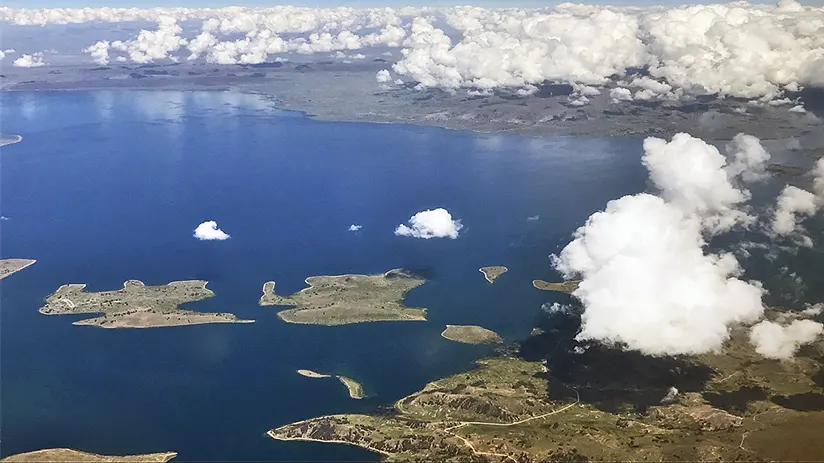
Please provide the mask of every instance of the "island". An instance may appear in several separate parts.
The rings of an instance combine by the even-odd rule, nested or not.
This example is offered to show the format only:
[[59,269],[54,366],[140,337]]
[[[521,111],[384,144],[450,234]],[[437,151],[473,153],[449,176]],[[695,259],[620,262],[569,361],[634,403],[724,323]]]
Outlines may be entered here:
[[354,445],[378,453],[387,461],[585,462],[590,461],[820,461],[824,452],[824,440],[820,439],[824,423],[824,340],[804,348],[793,362],[780,362],[760,357],[748,342],[746,329],[735,330],[721,353],[681,358],[654,358],[594,344],[582,350],[572,349],[573,337],[561,339],[550,329],[525,343],[542,343],[544,360],[532,360],[526,344],[516,356],[500,356],[479,360],[475,369],[429,383],[419,391],[397,401],[392,408],[369,414],[338,414],[307,419],[271,429],[267,434],[274,439],[312,441]]
[[24,269],[29,266],[35,263],[37,260],[29,259],[0,259],[0,279],[6,278],[12,274]]
[[533,286],[537,289],[545,291],[553,291],[571,294],[577,289],[581,281],[579,280],[570,280],[562,282],[549,282],[542,280],[537,280],[533,280]]
[[486,280],[490,283],[494,283],[496,279],[500,277],[504,273],[508,271],[508,268],[504,266],[489,266],[478,269],[484,276]]
[[469,325],[446,325],[446,329],[440,335],[449,340],[469,344],[494,344],[501,343],[502,339],[496,332],[479,326]]
[[[337,375],[336,377],[347,389],[350,397],[354,399],[361,399],[365,397],[362,385],[358,382],[346,376]],[[306,377],[319,379],[324,378],[330,378],[332,375],[323,374],[310,370],[302,369],[296,371],[301,375]]]
[[330,375],[329,375],[318,373],[314,371],[306,369],[300,369],[296,371],[298,372],[297,373],[303,376],[311,378],[328,378],[332,376]]
[[348,391],[349,395],[352,399],[363,399],[365,396],[362,386],[360,383],[348,377],[339,375],[337,378],[341,383],[345,385]]
[[12,455],[0,460],[0,462],[7,463],[39,463],[46,462],[59,463],[63,462],[68,463],[165,463],[177,456],[177,452],[171,452],[122,456],[111,456],[94,454],[65,448],[59,448],[57,449],[47,449]]
[[310,286],[290,296],[280,296],[275,293],[275,281],[265,282],[263,289],[263,294],[258,303],[262,306],[292,306],[296,308],[278,312],[279,318],[288,323],[325,325],[340,325],[367,322],[390,321],[426,321],[426,308],[411,308],[404,306],[403,300],[407,292],[423,284],[426,280],[407,270],[401,269],[394,269],[378,275],[359,275],[353,274],[334,276],[315,276],[306,278],[305,283]]
[[233,314],[219,312],[215,313],[199,312],[178,308],[182,304],[201,300],[214,296],[213,292],[206,288],[207,281],[200,280],[176,281],[160,286],[146,286],[140,280],[127,280],[120,290],[88,293],[84,291],[86,284],[71,284],[63,285],[45,299],[45,305],[39,309],[40,313],[48,315],[73,314],[102,314],[101,316],[75,321],[73,325],[89,325],[107,328],[141,328],[191,325],[213,323],[252,323],[254,320],[241,320]]
[[22,136],[18,135],[12,135],[14,136],[4,137],[0,137],[0,147],[21,142],[23,138]]

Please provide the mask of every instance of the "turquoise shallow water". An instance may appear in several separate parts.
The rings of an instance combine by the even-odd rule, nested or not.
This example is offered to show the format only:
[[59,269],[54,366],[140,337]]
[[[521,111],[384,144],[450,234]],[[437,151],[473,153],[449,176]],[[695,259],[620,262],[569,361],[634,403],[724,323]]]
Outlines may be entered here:
[[[0,256],[36,258],[38,263],[0,283],[0,431],[2,456],[41,448],[68,447],[109,455],[177,450],[180,460],[378,460],[376,455],[358,449],[326,444],[274,441],[263,434],[272,427],[321,414],[372,411],[416,390],[429,381],[467,368],[491,349],[452,343],[439,337],[445,324],[478,324],[497,331],[509,342],[525,338],[543,315],[540,306],[558,296],[532,289],[533,278],[555,279],[546,257],[566,243],[572,231],[611,198],[643,190],[646,176],[640,162],[640,139],[533,138],[468,133],[410,126],[318,122],[294,113],[274,110],[264,98],[234,93],[158,92],[99,92],[9,93],[1,95],[3,132],[22,134],[24,142],[1,148],[0,177]],[[262,283],[274,279],[281,294],[298,291],[310,275],[381,272],[398,266],[424,270],[433,280],[409,293],[406,303],[430,309],[427,323],[374,323],[335,327],[292,325],[277,320],[276,309],[256,306]],[[39,315],[41,300],[63,283],[82,282],[92,291],[119,288],[126,279],[139,279],[150,285],[195,278],[208,280],[217,297],[190,305],[195,310],[232,312],[258,322],[246,325],[213,325],[137,330],[110,330],[70,325],[76,317]],[[393,229],[419,210],[444,206],[465,225],[458,240],[395,237]],[[353,401],[338,382],[306,379],[294,373],[299,368],[346,375],[361,381],[370,397]],[[196,225],[211,218],[233,237],[225,242],[201,242],[190,236]],[[511,270],[490,286],[476,269],[486,265],[507,265]],[[353,222],[364,226],[357,234],[346,230]]]

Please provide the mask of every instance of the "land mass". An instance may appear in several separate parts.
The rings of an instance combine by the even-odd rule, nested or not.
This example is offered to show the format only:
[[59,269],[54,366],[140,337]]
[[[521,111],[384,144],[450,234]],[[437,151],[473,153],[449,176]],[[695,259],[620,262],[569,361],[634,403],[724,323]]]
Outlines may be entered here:
[[141,328],[190,325],[213,323],[252,323],[254,320],[243,320],[230,313],[210,313],[179,309],[180,304],[202,300],[214,296],[213,292],[206,288],[207,281],[200,280],[176,281],[160,286],[145,286],[143,282],[136,280],[128,280],[120,290],[91,293],[84,291],[86,284],[69,284],[61,286],[45,299],[46,305],[40,308],[39,312],[47,315],[70,314],[103,314],[98,317],[75,321],[73,325],[89,325],[107,328]]
[[[347,389],[350,397],[354,399],[361,399],[365,397],[362,385],[358,382],[346,376],[337,375],[336,377]],[[322,378],[329,378],[332,376],[330,375],[318,373],[311,370],[302,369],[297,371],[298,373],[306,377],[319,379]]]
[[12,135],[14,136],[6,137],[0,137],[0,147],[12,144],[18,143],[22,141],[23,137],[19,135]]
[[17,272],[35,263],[37,260],[29,259],[2,259],[0,262],[0,279],[6,278],[12,274]]
[[341,383],[345,385],[348,391],[350,397],[354,399],[361,399],[365,397],[365,395],[361,384],[354,380],[345,376],[340,376],[340,375],[336,377]]
[[477,369],[428,383],[423,389],[396,402],[391,410],[370,414],[329,415],[288,424],[268,431],[271,438],[352,444],[381,454],[386,461],[493,461],[497,462],[676,461],[820,461],[824,455],[824,443],[818,434],[824,425],[824,341],[805,347],[793,362],[780,362],[760,357],[748,342],[746,329],[736,330],[722,353],[684,358],[653,358],[596,345],[580,353],[569,348],[568,360],[558,361],[555,356],[569,347],[551,330],[528,341],[545,344],[550,360],[534,361],[521,357],[530,355],[524,346],[518,357],[504,356],[479,360]]
[[165,463],[177,456],[177,452],[170,452],[138,455],[118,456],[113,456],[101,455],[64,448],[57,449],[47,449],[13,455],[0,460],[0,462],[17,463],[43,463],[41,462],[66,463]]
[[509,270],[504,266],[488,266],[478,269],[484,276],[486,280],[490,283],[494,283],[496,279]]
[[547,291],[563,292],[571,295],[578,287],[580,280],[572,280],[561,282],[549,282],[542,280],[537,280],[533,280],[533,286],[537,289]]
[[300,369],[296,371],[298,372],[297,373],[303,376],[311,378],[328,378],[332,376],[330,375],[329,375],[318,373],[314,371],[306,369]]
[[502,339],[496,332],[479,326],[469,325],[446,325],[446,329],[440,335],[448,340],[470,344],[492,344],[501,343]]
[[279,318],[289,323],[328,325],[338,325],[367,322],[388,321],[426,321],[426,308],[409,308],[403,305],[403,299],[408,291],[423,284],[426,280],[402,269],[393,269],[383,274],[367,275],[313,276],[305,280],[309,287],[289,296],[280,296],[274,293],[275,281],[265,282],[259,304],[263,306],[277,305],[296,307],[278,313]]

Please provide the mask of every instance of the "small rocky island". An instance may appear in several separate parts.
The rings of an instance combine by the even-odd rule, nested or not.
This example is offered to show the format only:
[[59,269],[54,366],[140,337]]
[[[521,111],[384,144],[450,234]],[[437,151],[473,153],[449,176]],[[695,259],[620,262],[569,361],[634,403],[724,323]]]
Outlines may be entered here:
[[0,279],[6,278],[12,274],[24,269],[29,266],[35,263],[37,260],[27,259],[0,259]]
[[289,296],[282,296],[275,294],[275,281],[265,282],[263,289],[263,294],[258,303],[262,306],[292,306],[296,308],[278,312],[280,319],[289,323],[327,325],[338,325],[367,322],[390,321],[426,321],[426,308],[410,308],[403,305],[403,298],[408,291],[423,284],[426,280],[404,269],[393,269],[383,274],[366,275],[314,276],[305,280],[309,287]]
[[128,280],[120,290],[91,293],[84,291],[86,284],[71,284],[63,285],[45,299],[46,305],[39,309],[40,313],[48,315],[71,314],[103,314],[98,317],[75,321],[73,325],[89,325],[107,328],[141,328],[190,325],[213,323],[252,323],[254,320],[242,320],[232,314],[199,312],[178,308],[182,304],[201,300],[214,296],[214,292],[206,288],[207,282],[202,280],[175,281],[161,286],[145,286],[143,282],[136,280]]
[[579,280],[572,280],[561,282],[549,282],[537,279],[533,281],[533,286],[537,289],[545,291],[550,291],[561,292],[571,294],[577,289],[581,281]]
[[55,463],[165,463],[177,456],[177,452],[170,452],[138,455],[116,456],[101,455],[64,448],[47,449],[12,455],[1,460],[0,462],[7,463],[42,463],[46,462]]
[[496,332],[479,326],[469,325],[446,325],[446,329],[440,335],[449,340],[469,344],[494,344],[501,343],[502,339]]
[[489,283],[493,283],[503,274],[508,271],[508,268],[504,266],[489,266],[478,269],[483,274],[485,278]]
[[[347,389],[350,397],[354,399],[361,399],[365,397],[362,385],[358,382],[348,377],[337,375],[336,377]],[[310,378],[322,379],[323,378],[331,378],[333,375],[322,374],[311,370],[301,369],[296,371],[301,375]]]
[[587,462],[592,461],[820,461],[824,455],[824,440],[820,439],[824,423],[824,340],[805,347],[792,362],[771,361],[758,355],[748,341],[746,328],[735,330],[721,353],[679,358],[654,358],[605,346],[580,344],[574,339],[578,324],[566,332],[557,322],[524,343],[517,357],[503,356],[480,360],[476,369],[429,383],[421,390],[397,401],[392,409],[370,414],[346,414],[322,416],[278,427],[267,432],[273,439],[318,441],[359,446],[382,455],[385,461]]

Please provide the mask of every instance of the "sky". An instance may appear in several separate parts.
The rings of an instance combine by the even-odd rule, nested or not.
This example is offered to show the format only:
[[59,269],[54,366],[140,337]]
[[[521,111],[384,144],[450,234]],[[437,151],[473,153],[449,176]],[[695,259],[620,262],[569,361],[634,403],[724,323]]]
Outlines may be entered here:
[[[304,0],[282,1],[250,0],[5,0],[0,5],[13,8],[98,7],[137,7],[146,8],[158,6],[173,7],[199,7],[252,6],[291,5],[326,7],[343,6],[359,7],[402,6],[443,6],[468,4],[491,7],[539,7],[562,3],[562,1],[530,0],[371,0]],[[720,1],[692,0],[603,0],[589,1],[579,0],[572,3],[581,3],[623,5],[649,5],[653,4],[670,5],[705,3],[727,3]],[[824,0],[803,0],[799,3],[810,5],[823,5]],[[749,3],[775,3],[771,1],[754,1]]]

